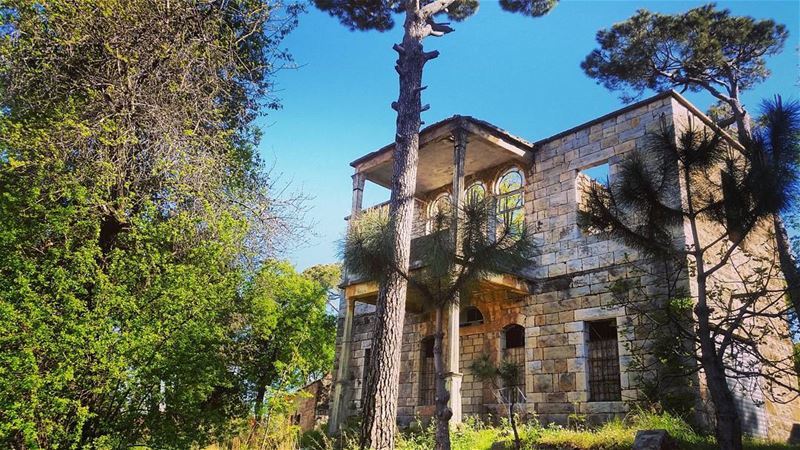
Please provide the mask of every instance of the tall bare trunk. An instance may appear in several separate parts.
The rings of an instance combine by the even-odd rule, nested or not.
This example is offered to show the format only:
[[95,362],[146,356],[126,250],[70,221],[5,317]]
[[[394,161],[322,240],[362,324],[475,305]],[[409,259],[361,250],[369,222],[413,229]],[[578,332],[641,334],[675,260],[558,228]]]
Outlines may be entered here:
[[406,13],[405,30],[402,46],[395,46],[399,56],[396,68],[399,74],[400,88],[398,101],[393,105],[397,112],[397,128],[394,153],[392,187],[389,208],[392,243],[391,266],[398,270],[391,270],[380,286],[376,307],[376,323],[372,343],[372,358],[369,371],[361,437],[361,448],[394,449],[402,335],[407,289],[407,282],[399,270],[408,272],[410,245],[417,169],[421,105],[421,79],[425,62],[433,57],[423,52],[422,40],[425,36],[425,22],[419,17],[417,9]]
[[446,387],[443,356],[444,316],[444,306],[440,305],[436,307],[436,312],[433,355],[434,357],[434,366],[436,375],[435,386],[436,425],[435,450],[450,450],[451,446],[449,434],[449,421],[452,416],[452,412],[448,406],[450,395]]

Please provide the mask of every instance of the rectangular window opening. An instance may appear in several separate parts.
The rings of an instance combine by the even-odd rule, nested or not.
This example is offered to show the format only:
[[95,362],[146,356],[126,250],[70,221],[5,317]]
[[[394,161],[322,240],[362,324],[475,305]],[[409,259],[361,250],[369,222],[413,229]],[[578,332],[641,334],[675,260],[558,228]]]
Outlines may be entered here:
[[[579,211],[589,212],[589,201],[591,193],[594,189],[601,188],[608,188],[610,185],[610,167],[608,161],[607,161],[578,170],[576,175],[575,186],[576,205]],[[596,234],[603,231],[595,227],[590,227],[583,230],[588,234]]]
[[421,364],[419,374],[420,392],[420,405],[433,405],[435,402],[435,374],[433,351],[434,343],[434,339],[431,337],[423,340],[421,344]]
[[587,335],[587,358],[589,397],[589,402],[612,401],[621,401],[620,369],[617,330],[615,319],[586,323]]

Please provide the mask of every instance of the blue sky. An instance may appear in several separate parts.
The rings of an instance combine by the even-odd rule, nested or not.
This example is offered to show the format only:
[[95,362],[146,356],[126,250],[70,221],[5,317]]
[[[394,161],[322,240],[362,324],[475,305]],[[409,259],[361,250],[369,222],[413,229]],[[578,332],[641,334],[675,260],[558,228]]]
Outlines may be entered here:
[[[264,133],[259,152],[285,183],[312,196],[308,218],[313,225],[308,245],[290,250],[285,256],[302,269],[314,264],[337,260],[337,242],[342,236],[351,201],[351,161],[394,140],[395,115],[388,105],[397,98],[397,76],[393,68],[396,53],[390,47],[402,37],[400,27],[387,32],[351,32],[327,15],[311,8],[285,42],[300,67],[278,73],[277,88],[284,109],[270,114],[258,122]],[[681,12],[704,2],[660,1],[564,1],[547,17],[533,19],[503,12],[495,1],[483,0],[477,15],[454,25],[456,32],[442,38],[426,38],[426,49],[438,49],[441,55],[426,66],[424,80],[428,87],[422,100],[432,106],[422,117],[429,124],[454,114],[474,115],[533,142],[624,106],[616,93],[608,91],[584,75],[578,64],[595,46],[595,32],[630,17],[639,7],[665,13]],[[774,19],[788,27],[790,36],[783,52],[767,61],[772,77],[742,97],[753,111],[761,99],[776,94],[797,98],[799,89],[800,1],[761,1],[717,2],[735,14]],[[367,182],[364,206],[388,199],[388,191]],[[690,100],[703,110],[713,102],[708,94],[685,94]]]

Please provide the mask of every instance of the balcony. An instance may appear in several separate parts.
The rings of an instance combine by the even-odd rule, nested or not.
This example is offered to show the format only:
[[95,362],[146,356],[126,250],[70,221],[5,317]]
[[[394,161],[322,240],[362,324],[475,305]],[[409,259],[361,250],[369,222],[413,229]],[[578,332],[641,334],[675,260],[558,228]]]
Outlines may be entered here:
[[[462,198],[466,183],[482,182],[487,187],[495,185],[491,180],[500,170],[513,166],[526,171],[532,161],[534,148],[530,143],[486,122],[464,116],[454,116],[423,129],[420,133],[420,147],[415,199],[414,225],[412,235],[410,264],[412,277],[421,265],[420,253],[431,236],[426,234],[427,206],[438,196],[445,192],[460,192],[454,199]],[[361,211],[361,197],[366,181],[387,188],[391,186],[394,144],[393,143],[350,163],[355,168],[353,211]],[[523,277],[512,274],[500,274],[484,278],[478,287],[478,291],[503,290],[515,295],[529,294],[528,283]],[[346,298],[361,302],[374,304],[378,291],[378,282],[351,276],[343,284]],[[409,286],[407,309],[413,312],[421,311],[425,305],[419,293]],[[386,207],[386,202],[366,209]]]

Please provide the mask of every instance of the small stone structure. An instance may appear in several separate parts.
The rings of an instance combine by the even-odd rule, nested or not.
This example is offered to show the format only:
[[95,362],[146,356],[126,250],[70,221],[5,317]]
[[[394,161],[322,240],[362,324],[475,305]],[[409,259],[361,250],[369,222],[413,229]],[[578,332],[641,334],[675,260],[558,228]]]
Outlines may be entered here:
[[303,432],[311,430],[317,427],[328,420],[328,413],[330,402],[330,394],[332,382],[332,375],[327,373],[324,377],[308,384],[299,390],[295,397],[295,412],[293,416],[293,420],[294,424],[298,425]]
[[[642,345],[646,335],[637,325],[637,318],[623,306],[614,306],[610,285],[618,280],[636,280],[646,285],[649,281],[632,267],[640,259],[636,252],[601,234],[584,231],[577,226],[577,212],[581,202],[581,184],[591,181],[592,171],[603,167],[612,181],[619,163],[628,152],[645,150],[647,134],[669,124],[679,129],[690,119],[711,127],[711,121],[681,96],[671,90],[532,144],[492,125],[470,117],[455,116],[425,128],[420,135],[420,150],[413,238],[424,238],[429,208],[445,193],[457,204],[474,185],[519,202],[526,223],[536,227],[541,250],[526,273],[487,279],[470,299],[461,299],[461,308],[476,307],[483,319],[465,321],[457,305],[449,311],[446,328],[445,357],[450,385],[455,387],[451,404],[456,422],[464,415],[485,415],[503,411],[504,393],[475,379],[469,369],[473,359],[485,354],[497,362],[501,358],[517,358],[526,377],[519,389],[523,410],[536,414],[540,421],[567,424],[571,416],[582,415],[592,425],[626,414],[630,403],[639,397],[635,374],[630,371],[631,349]],[[352,277],[345,279],[337,339],[337,357],[331,415],[331,430],[360,410],[373,322],[372,306],[377,292],[377,282]],[[419,300],[409,296],[403,338],[398,421],[401,425],[432,414],[434,408],[424,391],[429,384],[424,342],[433,332],[433,320]],[[797,400],[782,404],[765,399],[751,404],[756,422],[748,432],[785,440],[800,418],[800,404]],[[367,180],[386,187],[390,186],[393,144],[353,161],[353,214],[359,214],[364,184]],[[774,339],[763,344],[771,353],[782,355],[792,354],[791,342]],[[524,328],[523,347],[509,345],[510,329]],[[501,191],[518,173],[522,179],[522,190]],[[705,396],[702,380],[698,379],[698,406]],[[675,185],[677,199],[681,189]]]

